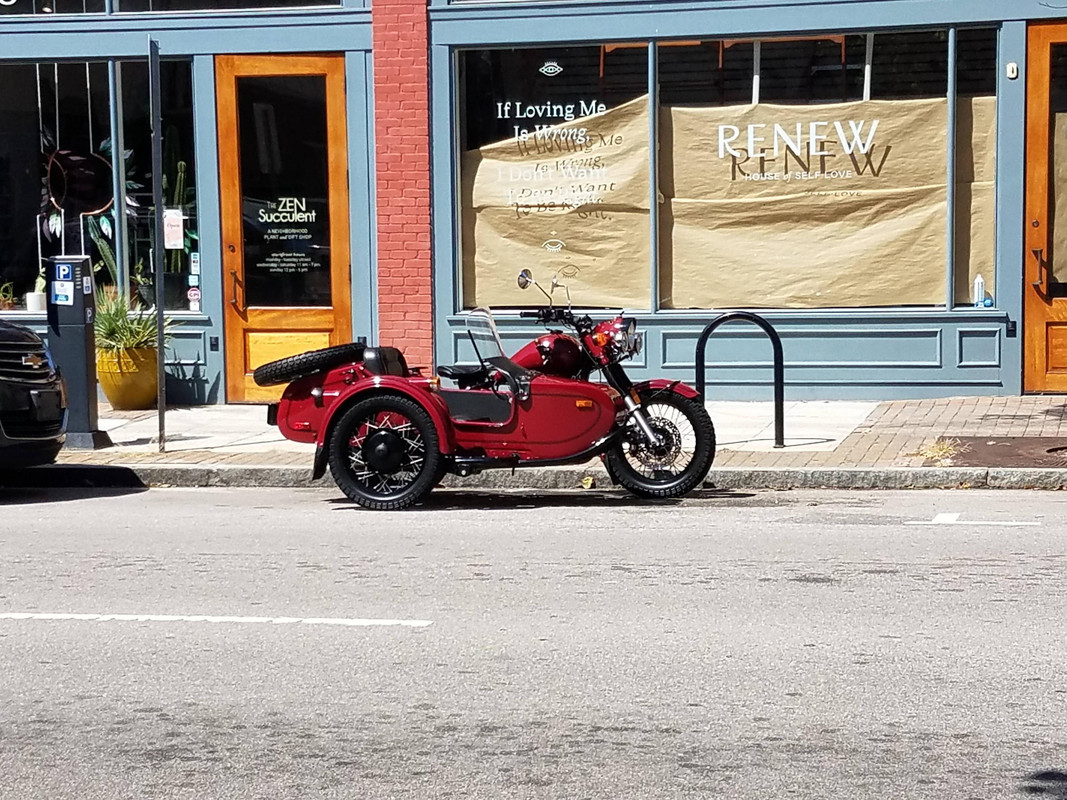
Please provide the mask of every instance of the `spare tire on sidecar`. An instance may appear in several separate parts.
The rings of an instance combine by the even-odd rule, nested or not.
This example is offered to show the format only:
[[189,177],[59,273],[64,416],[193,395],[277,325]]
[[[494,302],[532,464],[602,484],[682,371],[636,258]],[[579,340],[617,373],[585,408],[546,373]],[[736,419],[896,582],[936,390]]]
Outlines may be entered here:
[[346,343],[280,359],[263,365],[254,370],[253,379],[258,386],[269,386],[288,383],[320,371],[327,370],[345,363],[362,361],[367,346],[362,343]]

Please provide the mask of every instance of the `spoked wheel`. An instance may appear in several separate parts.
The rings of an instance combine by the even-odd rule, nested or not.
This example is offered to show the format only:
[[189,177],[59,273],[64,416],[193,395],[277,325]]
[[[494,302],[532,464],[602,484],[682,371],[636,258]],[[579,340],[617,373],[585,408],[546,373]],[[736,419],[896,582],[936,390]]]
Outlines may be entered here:
[[700,400],[686,398],[673,392],[654,396],[650,393],[642,396],[642,407],[651,428],[659,436],[659,445],[652,445],[635,422],[631,420],[626,436],[621,443],[606,454],[605,463],[608,472],[616,482],[635,495],[648,498],[669,498],[682,496],[698,486],[707,475],[715,455],[715,436],[712,421]]
[[428,413],[416,402],[400,396],[379,396],[360,401],[345,412],[334,428],[329,445],[329,466],[336,483],[348,497],[366,508],[377,510],[395,510],[408,507],[422,499],[432,490],[440,473],[441,458],[437,431]]

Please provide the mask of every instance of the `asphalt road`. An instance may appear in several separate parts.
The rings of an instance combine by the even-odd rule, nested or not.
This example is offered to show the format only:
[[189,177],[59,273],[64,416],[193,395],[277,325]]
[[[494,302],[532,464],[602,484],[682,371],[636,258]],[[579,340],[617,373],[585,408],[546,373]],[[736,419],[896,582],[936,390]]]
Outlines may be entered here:
[[1067,494],[1007,492],[777,492],[709,494],[680,504],[640,505],[619,494],[491,495],[441,493],[424,509],[393,514],[365,512],[339,501],[338,492],[228,489],[106,493],[0,490],[0,799],[107,798],[760,798],[994,798],[1032,795],[1067,799],[1067,637]]

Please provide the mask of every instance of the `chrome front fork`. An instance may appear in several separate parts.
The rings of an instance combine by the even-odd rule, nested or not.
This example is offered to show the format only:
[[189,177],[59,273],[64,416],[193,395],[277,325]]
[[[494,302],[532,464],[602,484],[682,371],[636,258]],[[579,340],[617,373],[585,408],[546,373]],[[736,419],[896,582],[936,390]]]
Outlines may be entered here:
[[628,395],[624,395],[624,403],[629,410],[633,418],[651,446],[655,447],[661,445],[661,439],[652,429],[643,411],[637,403]]

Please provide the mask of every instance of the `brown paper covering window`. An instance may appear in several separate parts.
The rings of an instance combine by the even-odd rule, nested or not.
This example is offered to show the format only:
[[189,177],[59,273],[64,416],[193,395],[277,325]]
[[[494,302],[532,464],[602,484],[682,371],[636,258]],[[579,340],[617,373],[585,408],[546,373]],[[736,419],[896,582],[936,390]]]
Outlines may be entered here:
[[[945,288],[947,100],[920,99],[795,106],[665,107],[660,111],[660,305],[666,308],[817,308],[943,304]],[[579,269],[568,281],[576,305],[647,307],[649,303],[648,144],[647,96],[603,113],[547,128],[538,139],[500,141],[462,155],[463,305],[517,306],[532,302],[515,284],[515,273],[527,266],[546,283],[560,266]],[[957,115],[956,303],[968,303],[974,275],[982,274],[989,292],[994,293],[994,211],[995,97],[960,98]]]

